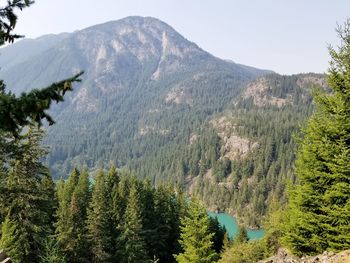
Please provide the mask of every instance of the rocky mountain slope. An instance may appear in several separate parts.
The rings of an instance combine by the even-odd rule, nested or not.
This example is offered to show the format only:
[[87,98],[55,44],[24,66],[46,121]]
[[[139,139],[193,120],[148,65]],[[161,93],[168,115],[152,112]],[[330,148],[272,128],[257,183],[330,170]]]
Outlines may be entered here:
[[46,161],[55,177],[65,177],[75,165],[95,169],[114,163],[117,167],[128,168],[140,176],[150,178],[153,184],[163,181],[181,184],[191,192],[198,194],[210,209],[227,211],[235,215],[251,227],[259,227],[263,217],[274,202],[284,203],[285,199],[285,184],[294,180],[293,169],[295,142],[293,138],[313,110],[311,92],[315,86],[327,87],[324,76],[319,74],[304,74],[285,76],[219,59],[203,50],[194,43],[187,40],[168,25],[154,18],[129,17],[124,19],[93,26],[76,32],[45,36],[37,39],[27,39],[2,49],[0,59],[0,79],[4,79],[10,89],[17,93],[46,85],[54,81],[70,76],[80,70],[85,70],[82,83],[67,97],[65,102],[52,108],[52,114],[57,124],[49,128],[45,143],[50,146],[50,153]]
[[[252,227],[259,227],[262,219],[270,207],[286,201],[285,190],[286,184],[294,181],[293,165],[295,158],[296,141],[307,118],[313,112],[312,93],[315,89],[327,89],[325,76],[321,74],[300,74],[289,76],[284,76],[276,74],[270,74],[258,78],[247,84],[240,93],[223,112],[216,115],[209,122],[213,130],[213,137],[217,136],[219,143],[215,145],[215,140],[203,141],[194,146],[201,154],[198,160],[200,164],[199,171],[189,182],[191,192],[200,196],[211,210],[224,210],[238,217],[240,222]],[[216,151],[216,161],[209,161],[213,158],[211,153]],[[212,145],[212,148],[205,149],[205,144]]]
[[[157,162],[163,157],[162,151],[167,152],[184,147],[191,133],[200,127],[212,115],[223,110],[225,106],[239,93],[243,85],[268,71],[261,70],[221,60],[204,51],[195,44],[187,40],[168,25],[154,18],[129,17],[124,19],[94,26],[72,33],[44,36],[38,39],[24,40],[2,49],[0,78],[4,79],[10,89],[17,93],[46,85],[54,81],[70,76],[80,70],[84,70],[83,83],[67,96],[66,102],[53,109],[53,115],[58,124],[49,128],[47,142],[51,149],[48,162],[55,176],[65,176],[73,166],[86,164],[90,169],[112,162],[121,167],[126,166],[137,170],[141,164]],[[140,173],[144,175],[152,172],[153,180],[163,179],[162,168],[155,175],[153,167],[148,169],[146,165]]]

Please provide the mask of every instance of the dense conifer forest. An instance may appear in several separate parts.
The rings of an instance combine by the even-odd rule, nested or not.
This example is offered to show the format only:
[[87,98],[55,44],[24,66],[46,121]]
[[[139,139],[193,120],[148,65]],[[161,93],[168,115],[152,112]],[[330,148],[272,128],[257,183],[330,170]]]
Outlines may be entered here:
[[[146,121],[166,127],[173,123],[171,130],[143,131],[147,135],[137,140],[124,140],[133,147],[109,149],[107,159],[104,148],[110,142],[99,136],[94,142],[95,147],[89,148],[90,161],[81,159],[57,164],[57,160],[67,153],[66,160],[75,155],[71,151],[81,152],[79,134],[72,135],[68,151],[60,151],[59,144],[49,156],[50,149],[43,142],[47,138],[41,122],[45,119],[51,126],[56,121],[46,112],[54,101],[61,103],[83,77],[82,72],[42,88],[17,95],[7,90],[4,81],[0,86],[0,251],[9,256],[14,263],[43,263],[118,262],[122,263],[153,262],[205,263],[213,262],[232,263],[255,262],[273,255],[282,247],[299,256],[316,254],[331,250],[337,252],[350,248],[350,19],[337,29],[342,44],[337,49],[330,47],[331,63],[327,75],[303,74],[288,76],[272,74],[262,76],[258,69],[245,69],[243,79],[236,79],[222,71],[214,73],[215,77],[196,82],[197,88],[190,89],[191,95],[202,99],[169,110]],[[32,0],[11,0],[0,11],[0,45],[9,44],[21,36],[13,33],[17,20],[16,12],[32,5]],[[238,234],[231,241],[225,228],[207,214],[208,210],[225,210],[236,216],[240,224]],[[265,236],[258,240],[249,240],[246,226],[265,228]],[[105,132],[114,136],[129,136],[133,129],[123,126],[113,135],[106,126]],[[49,164],[56,163],[54,170],[62,169],[63,174],[69,170],[68,177],[57,178],[51,175]],[[93,124],[102,129],[100,120],[113,114],[105,111]],[[219,87],[212,98],[204,90],[210,86]],[[108,168],[103,164],[114,153],[115,159]],[[222,88],[234,83],[238,89],[229,90]],[[64,119],[55,125],[65,128]],[[130,118],[122,123],[135,125]],[[137,113],[128,110],[127,118]],[[73,167],[76,161],[82,165]]]

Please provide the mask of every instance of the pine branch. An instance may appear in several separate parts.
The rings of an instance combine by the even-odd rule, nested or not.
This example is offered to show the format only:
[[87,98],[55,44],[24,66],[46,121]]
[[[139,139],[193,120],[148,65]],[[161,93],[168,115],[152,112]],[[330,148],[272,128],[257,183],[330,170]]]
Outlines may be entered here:
[[54,101],[58,103],[64,100],[64,96],[67,91],[73,91],[73,82],[81,82],[81,76],[83,71],[72,77],[50,85],[50,86],[40,90],[36,88],[28,93],[22,93],[20,97],[17,98],[14,94],[9,93],[5,94],[0,94],[0,117],[1,121],[0,126],[0,131],[9,132],[17,137],[22,127],[29,125],[35,125],[42,126],[42,120],[45,119],[50,125],[54,124],[54,121],[50,115],[46,112],[50,107],[51,103]]

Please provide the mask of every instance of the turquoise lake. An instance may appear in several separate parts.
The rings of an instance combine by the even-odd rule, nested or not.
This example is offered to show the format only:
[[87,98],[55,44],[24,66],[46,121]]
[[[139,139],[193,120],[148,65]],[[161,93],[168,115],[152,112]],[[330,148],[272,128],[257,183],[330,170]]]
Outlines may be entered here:
[[[230,239],[233,239],[234,237],[238,231],[238,225],[235,218],[230,215],[226,213],[218,213],[208,212],[209,217],[217,217],[220,224],[225,226],[226,229],[229,235]],[[260,229],[261,230],[255,230],[247,229],[248,236],[250,240],[259,239],[263,237],[264,235],[264,230]]]

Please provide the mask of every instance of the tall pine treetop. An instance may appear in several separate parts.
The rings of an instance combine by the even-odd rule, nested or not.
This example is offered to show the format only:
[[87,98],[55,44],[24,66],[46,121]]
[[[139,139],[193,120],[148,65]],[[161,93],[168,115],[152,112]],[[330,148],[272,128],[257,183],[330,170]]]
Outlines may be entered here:
[[316,111],[309,121],[297,154],[296,171],[299,181],[297,185],[290,195],[290,220],[288,232],[285,239],[290,248],[297,254],[312,254],[321,253],[325,250],[333,250],[337,251],[350,248],[350,19],[344,25],[337,28],[342,44],[336,49],[330,47],[331,62],[327,78],[331,89],[330,93],[320,93],[316,95]]

